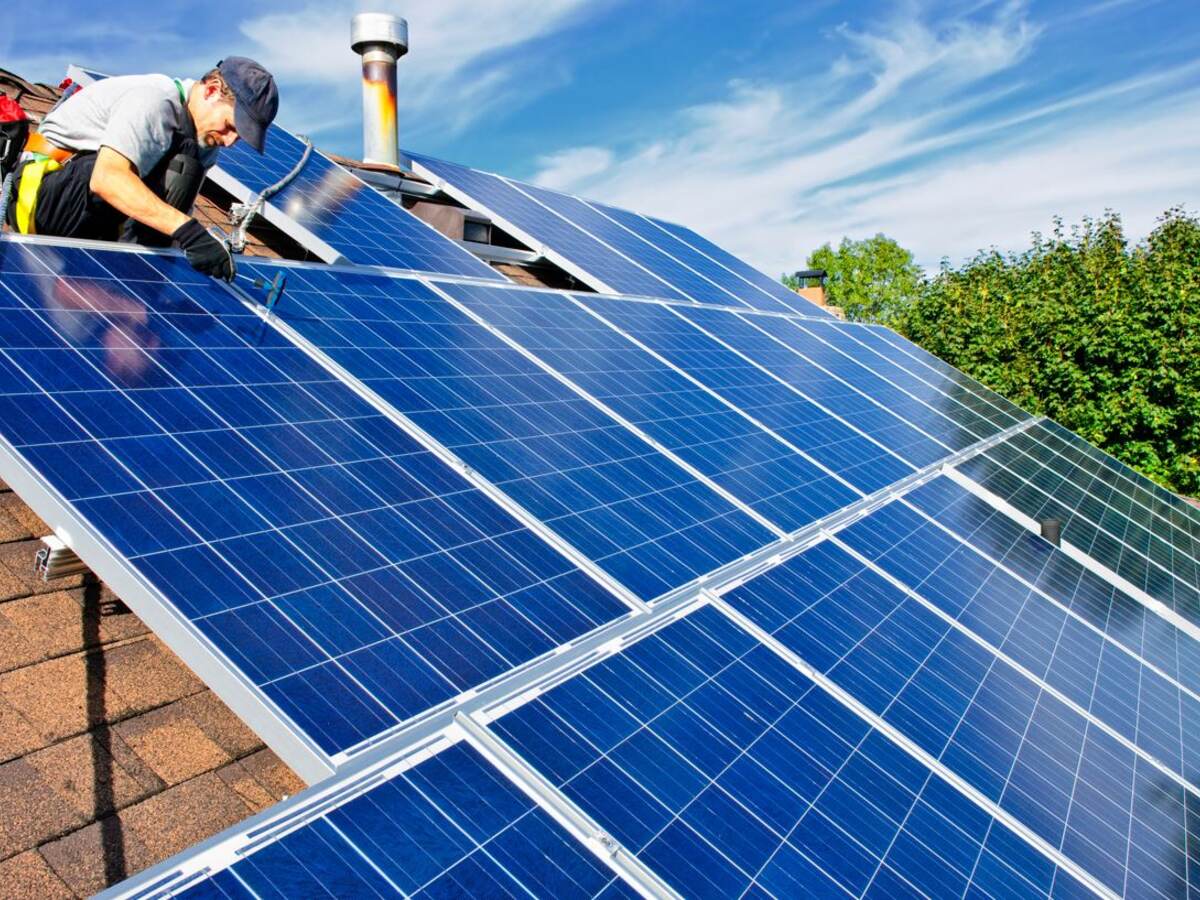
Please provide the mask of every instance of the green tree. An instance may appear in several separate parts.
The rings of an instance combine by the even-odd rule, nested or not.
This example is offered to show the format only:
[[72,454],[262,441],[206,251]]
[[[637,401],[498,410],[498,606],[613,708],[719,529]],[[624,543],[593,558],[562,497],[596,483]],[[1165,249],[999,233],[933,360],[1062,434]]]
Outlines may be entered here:
[[841,308],[850,321],[889,322],[918,297],[922,281],[922,270],[915,264],[912,253],[884,234],[860,240],[843,239],[835,250],[828,242],[808,256],[807,267],[815,269],[823,269],[828,273],[826,288],[828,302]]
[[1057,219],[1051,236],[1034,235],[1031,248],[1020,254],[981,253],[957,270],[944,262],[939,273],[923,285],[917,297],[889,318],[889,323],[906,336],[1029,410],[1049,416],[1166,486],[1192,495],[1200,491],[1200,222],[1178,208],[1166,212],[1145,243],[1130,248],[1116,213],[1083,222],[1067,231]]

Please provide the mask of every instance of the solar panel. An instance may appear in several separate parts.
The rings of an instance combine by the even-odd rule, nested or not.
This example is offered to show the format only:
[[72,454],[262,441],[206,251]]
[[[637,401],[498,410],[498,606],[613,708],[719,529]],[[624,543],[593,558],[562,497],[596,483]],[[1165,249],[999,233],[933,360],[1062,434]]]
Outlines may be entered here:
[[870,343],[871,331],[861,326],[810,321],[797,325],[803,330],[875,374],[903,392],[940,411],[957,422],[967,425],[976,434],[991,434],[1029,418],[1028,414],[1018,410],[1017,415],[992,403],[989,397],[973,389],[975,385],[965,384],[929,368],[902,354],[879,352]]
[[338,276],[309,269],[295,272],[278,318],[498,487],[638,597],[647,601],[731,562],[775,539],[772,532],[508,344],[417,280],[366,275]]
[[738,268],[754,273],[751,280],[663,230],[645,217],[558,192],[418,154],[410,154],[416,172],[430,178],[461,203],[484,210],[527,243],[546,252],[549,257],[597,290],[784,312],[832,318],[830,314],[737,260]]
[[953,450],[960,450],[1001,429],[937,391],[923,390],[923,396],[915,397],[871,368],[867,353],[852,358],[816,338],[800,324],[777,317],[755,317],[749,320],[754,326],[805,358],[828,376],[835,377],[893,410],[902,413],[905,419]]
[[[499,273],[313,148],[300,174],[262,206],[262,216],[325,262],[349,261],[363,264],[467,276],[500,281],[506,280]],[[294,135],[277,124],[270,124],[263,155],[241,142],[222,150],[217,164],[208,172],[207,178],[244,202],[288,176],[303,157],[306,145]],[[84,85],[110,76],[73,65],[68,74]]]
[[743,305],[740,300],[632,233],[579,198],[547,189],[506,179],[510,183],[553,212],[586,231],[665,281],[688,298],[695,301],[738,306]]
[[[771,311],[794,311],[807,316],[831,317],[828,312],[788,291],[786,297],[778,296],[774,282],[769,289],[765,290],[679,239],[640,214],[591,201],[584,201],[591,207],[689,268],[737,299],[739,303],[717,300],[713,301],[734,306],[741,305]],[[755,278],[766,277],[755,271]]]
[[565,220],[497,176],[416,154],[408,154],[416,171],[439,182],[449,194],[465,204],[479,206],[503,224],[505,228],[538,252],[543,253],[567,271],[598,290],[681,300],[688,299],[662,280],[575,225]]
[[1143,476],[1114,457],[1100,450],[1079,436],[1053,421],[1047,421],[1046,428],[1060,443],[1050,442],[1062,455],[1067,456],[1095,473],[1097,477],[1109,481],[1143,505],[1149,507],[1160,517],[1185,529],[1194,536],[1200,536],[1200,508]]
[[902,355],[896,358],[915,360],[951,379],[965,386],[972,391],[986,396],[992,404],[1004,410],[1014,417],[1021,418],[1027,415],[1020,407],[947,363],[931,353],[908,340],[891,329],[877,325],[861,325],[856,330],[856,336],[885,353],[888,346]]
[[1200,566],[1195,543],[1183,521],[1177,524],[1132,499],[1135,482],[1114,475],[1110,484],[1074,460],[1057,452],[1053,443],[1063,444],[1051,426],[1040,424],[1025,434],[1012,438],[958,467],[961,473],[1035,521],[1053,517],[1061,520],[1063,539],[1186,622],[1200,625]]
[[866,494],[902,479],[915,469],[870,436],[861,433],[828,410],[817,405],[755,363],[700,331],[665,305],[580,294],[575,299],[663,358],[833,471]]
[[[467,741],[416,750],[298,798],[205,844],[179,861],[169,861],[139,879],[137,897],[215,897],[385,894],[494,896],[521,890],[535,897],[627,896],[633,891],[596,860],[635,859],[635,882],[686,896],[730,896],[748,890],[774,895],[905,896],[1071,896],[1085,892],[1077,877],[1095,877],[1065,857],[1040,850],[939,770],[932,770],[714,610],[704,607],[528,701],[466,729]],[[594,843],[589,855],[548,812],[569,811],[575,835]],[[525,778],[521,793],[506,778]]]
[[[1165,775],[1162,768],[1062,699],[900,589],[833,542],[824,542],[722,598],[1064,856],[1117,895],[1187,896],[1189,892],[1188,851],[1199,831],[1194,789]],[[954,597],[966,602],[982,586],[977,576],[960,584]],[[1045,635],[1026,634],[1032,644]],[[907,548],[916,556],[920,545]]]
[[[503,276],[461,247],[314,149],[300,174],[266,203],[263,216],[327,262],[343,260],[364,264],[457,275],[503,281]],[[302,142],[281,127],[270,126],[264,156],[241,143],[222,150],[219,163],[208,177],[243,201],[285,177],[300,160],[305,148]]]
[[1072,558],[949,479],[940,477],[905,496],[906,501],[954,532],[990,560],[1006,568],[1062,605],[1080,620],[1127,649],[1196,696],[1200,696],[1200,643]]
[[193,666],[226,688],[225,697],[307,777],[330,770],[332,758],[469,689],[628,612],[628,608],[245,307],[218,283],[196,274],[178,257],[5,242],[0,245],[0,429],[14,474],[68,522],[76,540],[91,539],[94,555],[86,558],[159,633],[168,632]]
[[1069,890],[1071,877],[825,692],[710,607],[671,625],[491,723],[490,728],[682,896],[780,896],[1048,895]]
[[792,531],[852,502],[861,495],[832,472],[817,465],[669,365],[655,358],[565,296],[538,291],[498,289],[466,284],[440,284],[441,288],[571,381],[749,507],[785,531]]
[[940,429],[943,424],[931,411],[910,400],[897,409],[865,393],[844,379],[837,378],[739,316],[729,312],[705,308],[680,309],[680,314],[711,336],[744,356],[809,400],[873,439],[911,465],[921,467],[940,461],[952,451],[950,447],[919,427],[912,417],[919,422],[932,423]]
[[267,839],[242,832],[217,851],[191,881],[191,871],[167,871],[162,877],[162,887],[186,898],[341,897],[390,896],[454,897],[544,896],[562,898],[633,897],[638,895],[465,743],[458,743],[333,805],[300,804],[295,812],[274,814]]
[[[730,253],[687,227],[652,217],[647,217],[652,224],[728,269],[774,299],[787,309],[818,317],[833,318],[831,314],[805,301],[778,281],[753,268]],[[768,310],[775,310],[775,306],[755,302],[751,305]]]
[[839,538],[974,635],[1111,730],[1113,734],[1186,781],[1200,785],[1200,700],[1164,673],[1145,663],[1136,653],[1083,621],[906,505],[892,503],[839,534]]

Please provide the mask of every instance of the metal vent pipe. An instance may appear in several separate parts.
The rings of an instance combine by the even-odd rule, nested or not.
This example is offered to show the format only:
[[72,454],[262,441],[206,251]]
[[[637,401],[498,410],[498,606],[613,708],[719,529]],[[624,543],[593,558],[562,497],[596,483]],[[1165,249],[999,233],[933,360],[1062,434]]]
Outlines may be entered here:
[[396,63],[408,50],[407,20],[387,13],[360,13],[353,17],[351,30],[352,50],[362,56],[363,102],[363,162],[398,165],[398,140],[396,102]]

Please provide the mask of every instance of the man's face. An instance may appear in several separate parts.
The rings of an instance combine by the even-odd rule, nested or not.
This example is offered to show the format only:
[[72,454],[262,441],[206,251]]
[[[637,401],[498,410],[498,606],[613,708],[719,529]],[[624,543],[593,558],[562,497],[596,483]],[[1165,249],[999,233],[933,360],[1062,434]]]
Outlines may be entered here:
[[192,111],[198,141],[206,147],[229,147],[239,139],[234,122],[234,102],[223,98],[219,86],[213,83],[204,83],[198,101]]

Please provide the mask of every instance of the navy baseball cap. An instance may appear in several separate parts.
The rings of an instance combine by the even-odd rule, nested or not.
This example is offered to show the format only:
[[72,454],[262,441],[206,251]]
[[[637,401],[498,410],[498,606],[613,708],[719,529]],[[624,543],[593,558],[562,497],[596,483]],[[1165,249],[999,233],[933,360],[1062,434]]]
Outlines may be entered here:
[[278,112],[278,94],[274,78],[260,64],[248,58],[232,56],[217,63],[217,69],[235,96],[234,112],[235,126],[239,136],[261,154],[264,149],[266,131]]

